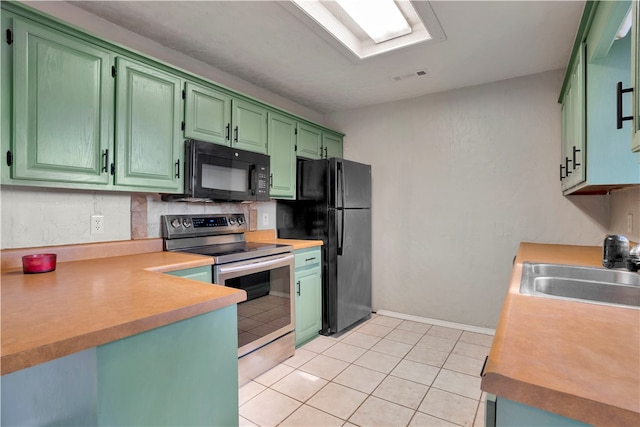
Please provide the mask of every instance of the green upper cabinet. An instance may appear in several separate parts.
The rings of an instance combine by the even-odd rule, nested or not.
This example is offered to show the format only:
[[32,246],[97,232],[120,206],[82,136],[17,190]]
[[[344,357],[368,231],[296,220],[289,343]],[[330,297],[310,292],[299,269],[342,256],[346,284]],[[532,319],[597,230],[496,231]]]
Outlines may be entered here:
[[195,139],[230,146],[231,138],[231,97],[217,90],[190,82],[186,82],[185,87],[185,127],[184,134],[185,138]]
[[640,60],[640,8],[637,1],[632,1],[632,38],[631,42],[632,50],[631,71],[632,87],[634,88],[633,97],[633,125],[631,147],[634,152],[640,151],[640,92]]
[[34,23],[13,18],[14,51],[13,90],[13,140],[11,150],[14,162],[10,178],[48,181],[108,184],[110,177],[106,167],[113,126],[113,79],[111,75],[111,56],[109,52]]
[[322,136],[322,140],[324,159],[333,157],[342,158],[342,145],[343,143],[342,138],[339,134],[335,134],[324,131]]
[[565,91],[562,107],[562,151],[560,169],[560,178],[562,182],[562,189],[566,190],[574,187],[585,180],[584,153],[585,137],[585,110],[584,106],[585,94],[585,87],[584,74],[585,69],[584,58],[585,45],[582,45],[571,69],[571,76]]
[[268,115],[269,119],[268,126],[269,131],[268,144],[268,154],[270,157],[270,171],[271,175],[270,184],[270,198],[295,199],[296,193],[296,153],[295,149],[296,139],[296,121],[279,113],[269,112]]
[[267,117],[268,113],[267,109],[255,103],[235,98],[232,101],[232,147],[260,153],[267,154]]
[[[632,95],[623,90],[631,86],[632,52],[632,34],[617,34],[631,8],[631,0],[605,1],[586,3],[571,62],[566,76],[562,94],[563,145],[560,163],[563,194],[604,194],[616,188],[640,184],[640,166],[637,156],[629,151],[632,138],[632,121],[621,121],[622,116],[631,116]],[[619,102],[622,106],[622,112],[618,108]],[[617,87],[623,88],[618,92]]]
[[181,192],[183,185],[182,160],[184,143],[181,133],[181,124],[183,107],[181,96],[182,80],[176,76],[135,61],[119,57],[115,59],[117,64],[116,95],[116,125],[115,184],[133,187],[140,187],[169,192]]
[[321,159],[322,139],[322,132],[319,128],[303,123],[298,123],[297,148],[297,155],[304,158],[311,159]]

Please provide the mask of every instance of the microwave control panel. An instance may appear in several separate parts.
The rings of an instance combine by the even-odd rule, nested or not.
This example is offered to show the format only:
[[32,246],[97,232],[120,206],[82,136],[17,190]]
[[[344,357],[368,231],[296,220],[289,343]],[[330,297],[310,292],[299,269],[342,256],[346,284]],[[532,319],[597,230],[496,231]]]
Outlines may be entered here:
[[269,190],[270,184],[269,167],[260,165],[257,168],[256,192],[257,200],[269,200]]

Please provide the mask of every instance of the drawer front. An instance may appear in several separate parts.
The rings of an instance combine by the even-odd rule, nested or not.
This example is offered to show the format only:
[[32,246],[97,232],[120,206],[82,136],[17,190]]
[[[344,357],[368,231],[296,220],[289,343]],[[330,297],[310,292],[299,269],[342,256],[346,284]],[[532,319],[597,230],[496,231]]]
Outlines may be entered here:
[[295,251],[295,269],[297,269],[315,265],[320,264],[321,260],[321,252],[319,248],[315,248],[311,249],[307,249]]

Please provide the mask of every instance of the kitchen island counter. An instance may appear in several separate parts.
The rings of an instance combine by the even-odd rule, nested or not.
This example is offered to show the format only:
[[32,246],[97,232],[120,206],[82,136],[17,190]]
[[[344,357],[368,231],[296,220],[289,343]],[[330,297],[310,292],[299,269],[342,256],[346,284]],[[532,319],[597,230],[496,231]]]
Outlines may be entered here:
[[481,388],[485,391],[527,405],[594,425],[640,425],[640,310],[523,295],[519,291],[523,263],[528,261],[601,267],[602,249],[598,247],[522,243],[515,260],[510,284],[485,370]]
[[[236,289],[199,282],[161,273],[210,265],[213,259],[203,256],[171,252],[158,251],[85,259],[81,254],[99,250],[100,244],[76,245],[72,249],[60,247],[57,268],[53,272],[38,274],[23,274],[21,268],[15,265],[19,255],[30,250],[8,250],[2,252],[3,262],[1,289],[2,306],[1,371],[3,375],[94,347],[213,311],[246,300],[246,293]],[[113,244],[105,244],[105,254],[109,255],[128,252],[117,248],[112,253]],[[57,252],[55,248],[33,248],[30,253]],[[122,242],[123,247],[141,244]],[[159,238],[152,242],[156,249]]]

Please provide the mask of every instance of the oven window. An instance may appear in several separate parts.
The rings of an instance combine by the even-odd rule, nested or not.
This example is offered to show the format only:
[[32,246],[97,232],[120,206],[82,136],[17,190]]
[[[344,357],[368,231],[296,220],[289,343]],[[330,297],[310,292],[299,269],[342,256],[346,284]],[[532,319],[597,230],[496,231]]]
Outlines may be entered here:
[[248,174],[248,170],[243,168],[243,169],[231,167],[227,167],[204,163],[201,166],[201,184],[202,188],[239,192],[247,192],[249,183]]
[[290,268],[286,266],[239,277],[227,279],[224,285],[245,290],[247,294],[247,300],[238,305],[238,346],[241,347],[258,339],[266,336],[291,323],[290,284]]

